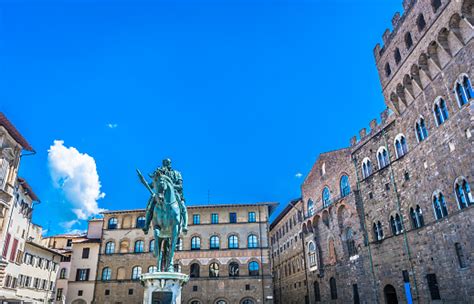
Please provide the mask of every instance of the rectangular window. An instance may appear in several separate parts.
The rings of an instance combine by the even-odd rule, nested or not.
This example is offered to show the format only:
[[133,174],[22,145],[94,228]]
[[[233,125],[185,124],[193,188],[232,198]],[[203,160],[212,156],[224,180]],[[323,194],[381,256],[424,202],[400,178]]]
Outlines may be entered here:
[[437,282],[436,274],[427,274],[426,278],[427,280],[428,286],[432,300],[441,300],[438,283]]
[[89,275],[89,269],[77,269],[76,276],[76,281],[88,281]]
[[58,288],[56,294],[56,301],[61,301],[62,299],[63,290],[62,288]]
[[229,212],[229,222],[232,223],[237,223],[237,214],[235,212],[231,212],[230,214]]
[[218,219],[218,214],[216,213],[212,213],[211,216],[211,223],[214,224],[218,224],[219,220]]
[[196,225],[200,224],[200,215],[198,214],[194,214],[193,217],[193,224]]
[[82,296],[83,294],[83,290],[78,290],[78,296]]
[[128,289],[128,293],[129,295],[133,295],[133,289]]
[[67,239],[67,242],[66,247],[71,247],[72,245],[72,239]]
[[108,289],[105,290],[105,295],[108,296],[106,295],[110,295],[110,290]]
[[14,239],[13,242],[12,248],[10,256],[10,262],[15,262],[17,253],[18,239]]
[[249,212],[248,215],[248,222],[251,223],[256,222],[256,216],[255,212]]
[[89,258],[89,256],[90,248],[83,248],[82,253],[82,258],[85,259]]
[[359,304],[360,302],[359,294],[358,290],[358,286],[357,284],[353,284],[353,296],[354,304]]
[[466,268],[467,266],[465,255],[464,255],[462,247],[460,243],[455,243],[455,248],[458,259],[459,265],[462,268]]
[[8,250],[11,236],[9,233],[7,233],[5,238],[4,249],[3,247],[2,257],[5,258],[7,257]]

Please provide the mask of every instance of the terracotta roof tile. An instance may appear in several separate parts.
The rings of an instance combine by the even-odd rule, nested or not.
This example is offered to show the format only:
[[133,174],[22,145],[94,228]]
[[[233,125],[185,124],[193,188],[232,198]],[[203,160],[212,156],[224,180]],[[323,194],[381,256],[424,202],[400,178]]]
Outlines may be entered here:
[[31,152],[35,152],[34,150],[27,141],[14,126],[6,117],[1,111],[0,114],[0,125],[4,127],[13,138],[21,145],[23,149]]

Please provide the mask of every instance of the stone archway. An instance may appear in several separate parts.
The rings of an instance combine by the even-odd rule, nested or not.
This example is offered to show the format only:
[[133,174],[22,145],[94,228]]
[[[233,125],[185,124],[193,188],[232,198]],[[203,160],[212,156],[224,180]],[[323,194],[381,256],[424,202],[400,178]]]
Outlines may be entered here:
[[398,304],[398,299],[395,288],[391,285],[389,284],[384,287],[384,291],[385,301],[387,304]]

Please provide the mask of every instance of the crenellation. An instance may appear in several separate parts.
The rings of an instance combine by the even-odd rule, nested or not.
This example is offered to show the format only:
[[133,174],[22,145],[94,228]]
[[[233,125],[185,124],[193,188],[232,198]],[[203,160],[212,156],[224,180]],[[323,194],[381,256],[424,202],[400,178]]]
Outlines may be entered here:
[[361,140],[367,135],[367,131],[365,127],[363,128],[359,131],[360,140]]
[[351,147],[356,145],[357,143],[357,136],[352,136],[354,137],[351,137],[350,141],[350,145]]
[[394,29],[398,27],[398,24],[401,18],[400,12],[396,12],[392,18],[392,28],[394,28]]
[[[387,28],[384,32],[382,36],[382,41],[383,39],[384,46],[388,44],[390,35],[391,35],[391,33],[390,29]],[[382,48],[385,49],[385,48],[386,47]]]
[[372,133],[377,127],[378,126],[377,119],[372,119],[374,120],[371,120],[369,124],[371,132]]

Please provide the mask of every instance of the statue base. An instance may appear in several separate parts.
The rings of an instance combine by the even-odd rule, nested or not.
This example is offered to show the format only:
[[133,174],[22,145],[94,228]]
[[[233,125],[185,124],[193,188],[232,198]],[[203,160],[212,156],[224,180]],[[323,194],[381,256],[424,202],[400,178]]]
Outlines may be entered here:
[[145,288],[144,293],[143,304],[181,304],[181,290],[183,285],[189,280],[189,276],[181,273],[173,272],[156,272],[152,273],[146,273],[141,276],[141,281]]

